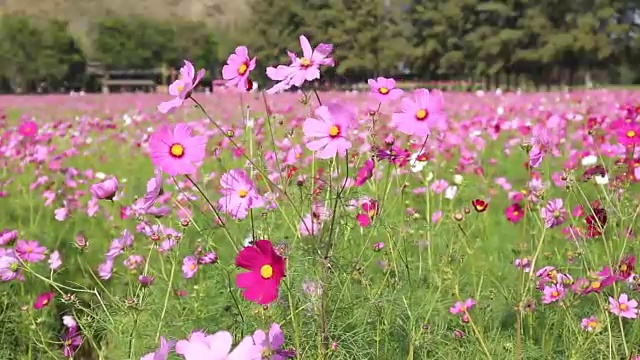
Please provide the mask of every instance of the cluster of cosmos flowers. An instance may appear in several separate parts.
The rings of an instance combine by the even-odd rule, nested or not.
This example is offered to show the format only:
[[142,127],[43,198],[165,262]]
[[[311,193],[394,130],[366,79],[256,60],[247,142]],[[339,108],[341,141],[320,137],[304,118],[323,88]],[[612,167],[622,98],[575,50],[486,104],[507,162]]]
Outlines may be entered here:
[[[531,209],[537,209],[544,227],[549,230],[559,227],[568,240],[575,241],[601,237],[608,222],[607,212],[601,202],[593,201],[587,206],[578,205],[569,212],[561,198],[543,199],[547,186],[537,170],[546,156],[559,154],[562,135],[549,130],[558,119],[549,118],[545,127],[526,126],[516,130],[533,140],[525,146],[529,159],[524,165],[531,175],[525,190],[516,191],[505,178],[497,178],[494,183],[506,191],[511,204],[504,211],[505,218],[516,225]],[[163,189],[164,176],[182,177],[195,188],[199,169],[207,159],[207,136],[199,135],[188,124],[179,123],[172,125],[163,125],[148,137],[148,149],[155,172],[147,183],[146,193],[131,206],[123,217],[164,216],[170,212],[163,204],[167,199]],[[196,330],[180,341],[161,337],[158,349],[142,357],[143,360],[166,360],[172,352],[188,360],[220,359],[245,360],[273,359],[280,360],[297,356],[295,349],[284,348],[285,339],[280,324],[273,323],[268,330],[259,329],[234,344],[233,335],[225,330],[211,334]],[[445,112],[443,94],[437,90],[418,89],[408,94],[396,87],[395,79],[380,77],[368,80],[370,97],[381,104],[400,100],[400,109],[390,117],[389,126],[402,134],[426,139],[446,133],[449,126]],[[534,259],[521,258],[514,265],[536,280],[541,303],[549,305],[569,300],[571,296],[597,295],[618,283],[636,291],[640,284],[634,272],[636,259],[631,255],[622,259],[615,269],[607,267],[584,278],[574,279],[571,275],[551,266],[533,270]],[[269,239],[253,239],[237,252],[235,264],[240,270],[234,280],[245,300],[266,306],[278,299],[282,279],[286,276],[287,259]],[[318,159],[348,158],[353,146],[351,135],[359,120],[357,109],[344,102],[331,102],[317,107],[302,123],[304,146]],[[250,173],[242,169],[231,169],[219,177],[219,198],[211,206],[220,225],[224,223],[218,212],[237,220],[246,219],[253,209],[275,208],[277,194],[260,192]],[[305,36],[300,36],[301,56],[289,51],[290,63],[267,68],[267,76],[277,83],[265,93],[274,94],[320,79],[320,68],[334,66],[332,45],[320,44],[313,48]],[[63,265],[59,251],[50,252],[36,240],[19,240],[17,230],[5,230],[0,237],[0,279],[5,282],[24,279],[24,266],[47,260],[52,273]],[[399,169],[419,174],[433,155],[422,146],[412,146],[413,152],[396,144],[393,135],[387,135],[384,147],[370,148],[372,155],[358,168],[353,179],[345,179],[345,186],[361,187],[375,177],[377,163],[384,161]],[[630,109],[629,114],[611,125],[618,142],[611,152],[630,153],[620,162],[628,171],[612,181],[640,181],[640,165],[634,151],[640,143],[640,130],[635,109]],[[192,95],[205,74],[205,69],[197,70],[191,62],[185,60],[179,78],[168,88],[172,99],[156,106],[160,113],[167,114],[191,101],[199,105]],[[255,88],[249,74],[256,68],[256,57],[250,57],[248,48],[240,46],[231,54],[222,70],[222,76],[229,88],[247,92]],[[98,268],[98,276],[105,281],[111,277],[116,260],[133,244],[134,235],[125,229],[118,238],[112,240],[103,262]],[[141,221],[137,229],[155,241],[159,252],[166,253],[176,245],[182,233],[170,228]],[[587,167],[582,178],[595,179],[597,184],[609,184],[609,174],[598,162],[596,155],[573,152],[565,169],[574,168],[577,161]],[[303,215],[299,225],[300,235],[314,235],[333,214],[318,201],[309,214]],[[635,319],[638,315],[638,302],[625,292],[608,297],[610,313],[621,318]],[[351,203],[356,223],[363,228],[375,223],[381,206],[374,198]],[[83,342],[81,331],[73,318],[65,315],[62,339],[64,356],[72,356]],[[107,177],[89,187],[93,201],[118,201],[120,183],[115,177]],[[182,260],[182,273],[185,278],[194,277],[199,267],[218,262],[217,253],[199,250]],[[414,189],[414,194],[431,190],[449,200],[455,197],[463,178],[456,174],[451,183],[441,179],[432,182],[429,188]],[[464,323],[469,323],[476,300],[470,299],[456,301],[449,310]],[[303,151],[299,145],[290,145],[285,157],[286,175],[289,180],[297,170],[293,164]],[[599,331],[603,320],[594,314],[580,320],[584,331]],[[42,309],[54,300],[56,294],[50,291],[39,295],[32,307],[37,310]],[[38,132],[37,123],[26,120],[17,129],[23,137],[31,137]],[[145,259],[139,255],[129,255],[122,263],[131,271],[143,266]],[[479,214],[489,208],[489,199],[474,199],[470,205]],[[553,173],[554,186],[564,186],[571,180],[565,172]],[[67,207],[55,210],[55,218],[61,221],[69,215]],[[150,287],[154,280],[151,276],[140,275],[139,284]],[[320,193],[325,185],[318,170],[315,193]],[[88,245],[81,233],[76,239],[76,246],[83,248]],[[582,226],[567,225],[568,218],[581,219]],[[602,122],[595,117],[587,122],[587,126],[594,128]],[[501,128],[497,125],[488,131],[496,139]],[[436,224],[443,214],[437,210],[430,218]],[[381,250],[385,243],[375,243],[374,250]],[[87,211],[98,211],[91,203]]]

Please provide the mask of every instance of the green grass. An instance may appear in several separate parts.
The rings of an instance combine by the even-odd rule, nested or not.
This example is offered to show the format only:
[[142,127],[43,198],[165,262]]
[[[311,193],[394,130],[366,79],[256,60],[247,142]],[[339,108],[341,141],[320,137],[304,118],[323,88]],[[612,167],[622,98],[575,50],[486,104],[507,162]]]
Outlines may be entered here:
[[[193,207],[192,224],[183,229],[175,216],[158,220],[160,224],[185,232],[175,252],[160,257],[150,240],[137,232],[134,247],[126,251],[148,257],[146,272],[157,279],[146,291],[137,285],[138,273],[129,273],[122,265],[125,256],[118,257],[112,279],[98,282],[96,268],[103,260],[110,241],[125,228],[135,232],[136,219],[120,220],[118,208],[144,193],[146,181],[153,175],[149,158],[129,145],[110,140],[112,133],[105,132],[85,149],[89,153],[71,159],[64,164],[81,170],[92,169],[126,179],[124,198],[113,203],[101,202],[101,208],[114,219],[77,213],[62,223],[55,220],[52,211],[62,203],[59,197],[53,207],[44,208],[41,191],[28,191],[36,168],[29,164],[22,175],[5,168],[3,178],[15,178],[8,190],[12,196],[2,199],[1,224],[20,230],[22,239],[35,239],[62,253],[63,267],[48,283],[27,272],[26,281],[2,284],[0,323],[0,359],[30,359],[59,357],[60,314],[75,314],[87,338],[78,359],[137,359],[156,348],[158,335],[182,339],[195,329],[231,331],[238,339],[275,321],[283,325],[288,347],[296,347],[300,359],[511,359],[619,359],[625,356],[620,322],[608,313],[604,296],[570,297],[563,304],[541,305],[534,282],[513,266],[514,258],[534,256],[539,246],[536,268],[553,264],[577,278],[608,264],[616,264],[619,254],[632,252],[638,246],[618,237],[620,230],[634,223],[636,206],[627,195],[618,201],[592,183],[575,183],[568,189],[554,188],[545,194],[545,199],[562,197],[568,209],[596,198],[606,199],[611,223],[603,239],[591,240],[578,246],[565,240],[559,229],[545,230],[540,226],[538,209],[531,211],[517,226],[505,220],[506,194],[500,193],[493,198],[486,213],[469,212],[460,223],[451,217],[471,207],[471,200],[485,197],[496,176],[506,176],[517,189],[524,187],[528,172],[520,165],[527,159],[524,151],[504,159],[501,141],[491,144],[481,157],[502,159],[496,167],[487,167],[486,181],[468,173],[453,202],[437,194],[411,194],[429,171],[451,183],[453,162],[428,166],[421,175],[386,176],[361,188],[349,188],[337,199],[336,180],[322,196],[330,209],[337,202],[333,232],[328,221],[319,236],[308,238],[298,236],[299,213],[309,213],[311,184],[284,186],[290,198],[279,197],[279,209],[263,214],[256,210],[252,220],[227,222],[230,239],[213,224],[213,216],[200,198]],[[266,310],[243,300],[235,286],[234,252],[229,240],[239,247],[251,233],[287,245],[288,271],[281,288],[281,299]],[[381,202],[381,213],[370,228],[360,229],[344,203],[368,195]],[[184,279],[181,274],[182,257],[192,254],[197,245],[218,252],[219,264],[201,266],[195,279]],[[76,301],[64,303],[59,292],[54,303],[40,312],[30,308],[37,294],[52,288],[75,296]],[[225,151],[222,159],[206,161],[201,173],[221,173],[244,164]],[[471,322],[465,324],[447,311],[457,299],[474,298],[479,304],[470,311]],[[623,320],[625,339],[631,353],[640,341],[638,322]],[[597,334],[580,330],[581,318],[596,314],[604,326]],[[322,282],[323,295],[316,298],[302,292],[303,281]],[[82,231],[91,244],[83,252],[73,246],[74,236]],[[344,160],[337,163],[315,161],[314,166],[344,172]],[[534,313],[515,310],[530,299],[536,299],[537,308]],[[547,182],[556,164],[547,159],[541,174]],[[218,199],[216,180],[203,186],[211,198]],[[34,272],[49,280],[45,261],[32,267]],[[445,214],[438,224],[430,224],[431,212],[441,209]],[[328,262],[320,258],[330,240],[333,245]],[[58,186],[65,180],[63,174],[47,173]],[[385,242],[382,252],[372,251],[376,242]],[[55,139],[62,148],[69,145],[68,139]],[[461,340],[454,337],[456,329],[466,334]],[[246,144],[254,139],[246,135],[238,140]],[[417,215],[407,216],[407,207],[415,209]],[[175,290],[186,290],[185,297],[176,296]],[[312,168],[304,168],[301,173],[312,174]],[[620,286],[607,292],[621,293]],[[264,159],[257,151],[251,157]],[[350,165],[350,175],[358,168]],[[576,260],[567,263],[569,254]],[[260,183],[263,193],[268,185]],[[327,349],[334,342],[335,350]]]

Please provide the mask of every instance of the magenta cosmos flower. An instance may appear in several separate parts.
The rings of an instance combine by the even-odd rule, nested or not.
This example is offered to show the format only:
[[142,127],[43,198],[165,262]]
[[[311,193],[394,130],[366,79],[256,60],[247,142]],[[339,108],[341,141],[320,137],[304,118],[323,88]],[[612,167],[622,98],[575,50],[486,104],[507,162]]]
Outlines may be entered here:
[[335,103],[325,106],[321,106],[316,109],[315,114],[316,118],[307,118],[303,125],[303,131],[305,136],[311,139],[305,144],[308,149],[315,152],[316,157],[322,159],[328,159],[333,157],[337,154],[341,156],[345,155],[347,150],[352,146],[351,142],[345,138],[349,130],[356,119],[356,113],[342,104]]
[[223,196],[218,203],[221,210],[227,213],[235,219],[243,219],[248,215],[249,209],[263,207],[265,204],[263,197],[258,193],[253,182],[243,170],[237,169],[233,169],[221,176],[220,182],[222,187],[221,192]]
[[183,124],[177,124],[173,130],[166,126],[164,126],[152,134],[149,141],[150,154],[153,165],[161,170],[171,176],[194,174],[205,155],[207,140],[206,136],[193,136],[191,128]]
[[408,135],[422,136],[426,136],[430,134],[432,128],[444,129],[446,125],[446,116],[443,110],[443,94],[438,90],[434,90],[430,92],[425,89],[418,89],[413,92],[413,100],[406,97],[402,99],[401,106],[401,112],[392,114],[391,124],[396,127],[398,131],[402,132]]
[[266,73],[269,78],[275,81],[279,81],[276,85],[266,91],[267,93],[272,94],[291,88],[293,86],[299,87],[306,81],[311,81],[320,78],[320,66],[334,66],[334,61],[331,55],[333,50],[333,46],[329,44],[320,44],[313,50],[307,38],[302,34],[299,39],[301,47],[303,51],[303,55],[300,59],[295,53],[287,52],[292,62],[290,65],[279,65],[277,68],[271,67],[266,68]]
[[635,299],[630,299],[626,293],[622,293],[617,301],[614,297],[609,297],[609,308],[612,313],[616,315],[621,317],[633,319],[637,318],[638,314],[638,303]]
[[24,137],[28,137],[30,138],[35,136],[38,132],[38,125],[33,121],[29,120],[25,120],[21,122],[21,123],[18,127],[18,133]]
[[549,200],[546,206],[540,209],[541,215],[544,219],[545,227],[549,228],[553,228],[558,226],[564,223],[566,216],[567,212],[563,205],[563,200],[559,198]]
[[254,302],[262,305],[268,304],[276,300],[278,296],[279,286],[282,279],[285,275],[285,270],[286,264],[285,259],[276,252],[269,240],[257,240],[254,245],[243,248],[239,253],[236,259],[236,265],[249,271],[242,273],[236,275],[236,285],[243,290],[242,294],[246,300]]
[[256,63],[256,58],[250,58],[248,54],[248,49],[244,46],[240,46],[235,49],[235,52],[228,57],[226,65],[223,66],[222,73],[223,79],[227,81],[226,85],[230,87],[236,87],[242,90],[246,90],[249,85],[248,81],[250,72],[255,69]]
[[33,308],[37,310],[41,309],[50,304],[50,303],[53,299],[55,297],[55,293],[53,292],[46,292],[39,295],[33,305]]
[[370,87],[370,95],[382,103],[390,101],[399,99],[404,94],[403,90],[396,88],[396,80],[389,78],[379,77],[375,79],[369,79],[368,83]]
[[195,69],[192,63],[184,59],[184,65],[180,70],[179,78],[172,83],[169,87],[169,94],[175,97],[172,100],[164,102],[158,105],[157,109],[162,113],[167,113],[173,109],[181,106],[185,100],[189,98],[193,90],[199,83],[202,79],[206,71],[205,69],[200,69],[196,75]]

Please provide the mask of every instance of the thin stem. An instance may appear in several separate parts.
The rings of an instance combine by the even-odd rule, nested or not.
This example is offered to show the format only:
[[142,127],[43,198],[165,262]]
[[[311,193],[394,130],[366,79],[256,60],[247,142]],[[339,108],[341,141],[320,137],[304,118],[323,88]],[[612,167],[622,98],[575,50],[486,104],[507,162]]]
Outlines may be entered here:
[[234,249],[234,251],[238,252],[238,249],[233,240],[233,238],[226,227],[225,223],[222,219],[219,213],[208,197],[195,181],[188,175],[184,175],[189,181],[198,191],[215,214],[217,219],[219,222],[229,241]]

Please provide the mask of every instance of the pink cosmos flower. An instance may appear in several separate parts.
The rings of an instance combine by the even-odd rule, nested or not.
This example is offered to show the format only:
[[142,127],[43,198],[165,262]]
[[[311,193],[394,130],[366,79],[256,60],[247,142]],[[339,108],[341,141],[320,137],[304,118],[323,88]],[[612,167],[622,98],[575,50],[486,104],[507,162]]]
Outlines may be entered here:
[[622,145],[626,147],[634,147],[640,145],[640,125],[633,123],[625,123],[616,130],[618,137],[618,142]]
[[373,177],[373,172],[375,168],[375,162],[371,159],[367,159],[363,165],[358,171],[356,177],[355,186],[358,187],[362,186],[367,181],[371,178]]
[[113,200],[118,190],[119,183],[115,177],[111,177],[103,181],[90,186],[90,191],[95,198],[101,200]]
[[315,152],[316,157],[320,159],[330,159],[337,155],[344,156],[352,144],[346,137],[357,116],[352,110],[344,105],[337,103],[333,103],[326,106],[321,106],[317,108],[315,112],[316,118],[307,118],[303,125],[304,136],[313,139],[306,143],[306,147],[310,150]]
[[155,351],[147,354],[143,356],[140,360],[165,360],[167,359],[172,348],[174,344],[174,341],[165,339],[164,337],[160,337],[160,344],[159,348]]
[[176,343],[175,349],[176,353],[183,356],[185,360],[238,360],[261,359],[262,357],[258,347],[255,345],[251,336],[245,337],[236,347],[232,352],[231,352],[233,337],[228,331],[220,331],[212,335],[209,335],[203,332],[194,332],[185,340],[181,340]]
[[18,132],[21,136],[31,138],[38,134],[38,126],[34,121],[30,120],[25,120],[21,122],[21,123],[18,127]]
[[560,225],[565,222],[567,211],[563,207],[563,200],[559,198],[549,200],[546,206],[540,209],[541,215],[544,219],[545,227],[552,228],[556,227]]
[[426,89],[418,89],[413,92],[413,99],[406,97],[401,100],[401,112],[392,114],[391,125],[396,127],[398,131],[406,134],[424,137],[430,134],[432,128],[444,129],[446,126],[446,115],[443,109],[443,94],[438,90],[432,90],[431,93]]
[[242,90],[246,90],[248,86],[249,73],[256,68],[256,58],[250,58],[248,54],[248,50],[246,46],[240,46],[235,49],[235,52],[228,57],[226,65],[223,66],[222,73],[223,79],[227,81],[226,85],[230,87],[236,87]]
[[65,327],[63,331],[62,339],[63,347],[63,353],[66,358],[71,358],[82,344],[83,340],[82,336],[79,331],[77,326],[72,327]]
[[560,300],[565,297],[566,291],[564,287],[560,284],[552,284],[554,285],[544,287],[542,301],[543,304],[549,304]]
[[207,140],[206,136],[193,136],[191,128],[184,124],[177,124],[173,130],[166,126],[161,127],[160,129],[152,134],[149,140],[150,155],[153,165],[161,170],[171,176],[194,174],[205,155]]
[[637,310],[638,303],[635,299],[630,299],[626,293],[622,293],[617,301],[614,297],[609,297],[609,308],[612,313],[618,316],[626,318],[634,319],[638,317],[638,308]]
[[0,278],[3,282],[7,282],[13,280],[20,275],[20,263],[19,259],[15,257],[13,253],[9,253],[11,254],[6,254],[0,255]]
[[449,310],[451,314],[464,314],[469,310],[475,306],[476,302],[473,298],[469,298],[464,301],[465,302],[459,301],[457,301]]
[[57,270],[62,264],[59,251],[55,250],[50,254],[48,262],[51,270]]
[[253,182],[243,170],[239,169],[233,169],[222,175],[220,181],[222,187],[221,192],[224,196],[217,202],[220,209],[230,215],[235,219],[243,219],[249,214],[249,209],[258,208],[265,206],[265,202],[263,198],[258,192]]
[[267,76],[274,81],[280,81],[276,85],[266,91],[271,95],[290,88],[293,86],[299,87],[306,81],[311,81],[320,78],[320,66],[325,66],[334,67],[334,62],[331,56],[334,46],[327,44],[320,44],[313,50],[307,38],[302,34],[299,39],[301,47],[303,51],[303,57],[299,58],[295,53],[287,52],[292,62],[290,65],[280,65],[276,68],[270,66],[266,70]]
[[10,230],[6,229],[1,232],[0,233],[0,246],[4,246],[8,245],[12,243],[17,239],[18,235],[18,231],[16,230]]
[[591,317],[583,318],[581,321],[581,328],[586,331],[588,332],[592,332],[598,329],[599,325],[600,326],[596,316],[589,316]]
[[513,204],[506,208],[505,211],[505,216],[507,220],[515,224],[519,222],[524,215],[525,211],[519,203],[513,203]]
[[196,257],[194,256],[188,256],[183,259],[183,263],[182,267],[183,275],[186,278],[191,278],[195,275],[198,270],[198,262]]
[[55,292],[46,292],[39,295],[33,305],[33,309],[39,310],[43,308],[48,305],[55,296]]
[[370,96],[376,99],[382,103],[399,99],[404,94],[403,90],[396,88],[396,81],[391,78],[379,77],[375,79],[369,79],[368,83],[370,87]]
[[184,102],[184,101],[190,97],[192,92],[202,79],[206,71],[205,69],[200,69],[196,75],[195,69],[192,63],[184,59],[184,65],[180,70],[179,78],[172,83],[169,87],[169,94],[175,97],[171,100],[166,102],[162,102],[157,108],[160,113],[167,113],[173,109],[181,106]]
[[32,240],[27,241],[23,240],[18,240],[16,244],[15,251],[19,258],[23,261],[32,263],[36,263],[41,261],[45,259],[46,247],[40,245],[38,241]]
[[359,213],[361,214],[356,215],[356,219],[361,227],[367,227],[371,224],[373,220],[377,215],[379,211],[377,201],[371,200],[366,202],[362,203],[361,207],[364,213]]
[[154,173],[154,177],[148,180],[147,185],[147,191],[143,199],[142,207],[146,211],[150,209],[154,205],[157,200],[163,193],[163,184],[162,171],[155,169]]
[[259,354],[272,354],[269,358],[271,360],[284,360],[295,356],[292,352],[282,349],[285,341],[284,335],[279,324],[274,323],[270,327],[268,334],[259,328],[253,335],[253,340],[257,347]]

